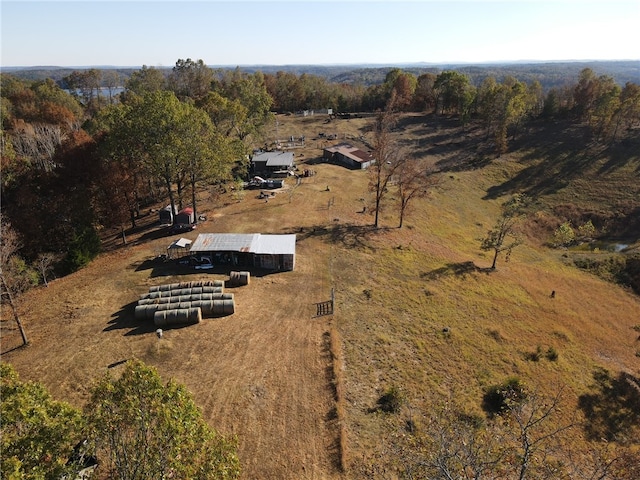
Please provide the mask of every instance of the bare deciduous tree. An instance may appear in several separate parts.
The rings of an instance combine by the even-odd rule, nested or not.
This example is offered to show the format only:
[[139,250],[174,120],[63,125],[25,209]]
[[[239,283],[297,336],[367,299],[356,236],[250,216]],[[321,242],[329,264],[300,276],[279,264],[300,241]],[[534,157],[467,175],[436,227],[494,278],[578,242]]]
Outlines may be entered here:
[[45,287],[48,287],[48,276],[55,262],[56,258],[54,254],[49,252],[39,254],[36,260],[36,266],[41,277]]
[[398,190],[399,202],[399,223],[398,228],[402,228],[404,219],[410,202],[415,199],[425,197],[433,187],[441,183],[441,177],[437,176],[438,171],[433,167],[427,166],[422,162],[413,159],[401,163],[397,169],[396,182]]
[[406,155],[402,152],[392,135],[391,131],[397,120],[394,112],[395,94],[393,94],[384,111],[379,113],[374,126],[373,155],[375,159],[375,163],[369,169],[370,177],[369,188],[374,196],[374,227],[379,228],[379,221],[384,199],[388,191],[388,187],[396,172],[407,159]]
[[[551,398],[545,398],[535,393],[529,394],[526,401],[509,403],[506,418],[510,433],[513,437],[513,451],[514,455],[510,463],[515,470],[513,479],[524,480],[528,478],[554,478],[557,474],[556,467],[561,465],[558,459],[562,457],[562,453],[557,451],[559,447],[558,441],[563,432],[575,426],[573,422],[563,423],[558,420],[558,416],[561,410],[562,388]],[[533,474],[534,469],[538,471]]]
[[28,345],[28,340],[16,307],[15,294],[11,286],[11,282],[9,277],[11,274],[9,266],[12,258],[17,254],[20,245],[18,236],[11,226],[9,222],[5,220],[0,212],[0,278],[1,298],[7,301],[12,311],[15,320],[23,340],[23,345]]
[[18,156],[27,158],[33,165],[45,171],[52,171],[55,166],[53,159],[57,148],[61,145],[65,138],[60,125],[44,124],[37,124],[35,125],[26,125],[18,131],[11,134],[11,141],[15,151]]

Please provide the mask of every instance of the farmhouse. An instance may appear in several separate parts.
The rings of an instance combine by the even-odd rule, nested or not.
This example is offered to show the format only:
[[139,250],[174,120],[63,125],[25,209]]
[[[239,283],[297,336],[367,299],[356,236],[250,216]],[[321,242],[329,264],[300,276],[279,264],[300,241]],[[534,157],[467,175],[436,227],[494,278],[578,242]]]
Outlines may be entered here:
[[282,235],[260,234],[208,233],[199,235],[193,243],[190,250],[192,255],[210,258],[214,265],[228,264],[232,266],[252,266],[269,270],[282,271],[294,270],[295,260],[296,234]]
[[327,148],[323,149],[323,157],[328,160],[336,163],[340,163],[354,169],[366,169],[376,161],[371,154],[360,149],[348,143],[344,142]]
[[270,177],[287,176],[294,167],[294,156],[293,152],[276,151],[266,152],[262,151],[255,153],[251,159],[250,170],[252,176],[256,175],[264,177]]

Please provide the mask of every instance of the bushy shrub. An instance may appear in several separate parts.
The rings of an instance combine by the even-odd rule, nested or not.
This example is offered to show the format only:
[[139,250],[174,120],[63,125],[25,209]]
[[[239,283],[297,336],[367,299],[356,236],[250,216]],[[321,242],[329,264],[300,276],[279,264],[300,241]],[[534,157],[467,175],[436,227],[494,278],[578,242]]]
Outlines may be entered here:
[[629,256],[621,254],[617,254],[602,258],[575,258],[574,263],[577,267],[588,271],[606,280],[630,287],[637,293],[640,294],[640,254]]
[[511,377],[502,383],[488,388],[484,395],[482,405],[483,410],[491,415],[498,415],[503,413],[516,404],[522,403],[528,397],[524,383],[518,377]]
[[528,352],[525,356],[526,359],[530,361],[538,362],[542,356],[542,350],[541,346],[537,346],[536,350],[533,352]]
[[76,230],[63,264],[63,269],[65,274],[72,273],[85,266],[99,254],[101,245],[99,237],[95,229],[89,224],[84,226],[79,226]]
[[596,230],[591,220],[589,220],[584,224],[578,227],[578,234],[581,240],[586,240],[591,239],[595,236]]
[[550,361],[556,361],[558,358],[558,353],[555,349],[554,347],[550,346],[547,350],[545,357]]
[[378,409],[386,413],[398,413],[403,405],[405,400],[404,395],[400,388],[396,386],[390,386],[385,392],[379,399],[377,403],[378,405]]
[[557,247],[565,247],[569,246],[574,243],[576,237],[575,232],[569,221],[566,221],[559,226],[554,232],[553,237],[553,245]]

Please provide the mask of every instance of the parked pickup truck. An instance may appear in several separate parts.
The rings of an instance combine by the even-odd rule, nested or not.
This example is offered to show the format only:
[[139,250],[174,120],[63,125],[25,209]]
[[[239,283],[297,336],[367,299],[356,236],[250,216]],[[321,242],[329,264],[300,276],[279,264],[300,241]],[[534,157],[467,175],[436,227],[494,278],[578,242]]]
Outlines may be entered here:
[[194,257],[195,267],[195,269],[199,269],[201,270],[208,269],[212,269],[213,265],[211,259],[207,257],[203,257],[199,258]]

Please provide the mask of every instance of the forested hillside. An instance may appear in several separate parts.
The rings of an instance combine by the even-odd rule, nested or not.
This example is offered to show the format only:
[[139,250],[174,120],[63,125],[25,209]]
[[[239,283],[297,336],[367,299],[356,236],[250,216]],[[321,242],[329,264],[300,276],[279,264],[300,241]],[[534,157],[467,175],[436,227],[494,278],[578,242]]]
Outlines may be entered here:
[[[351,65],[257,65],[253,66],[245,65],[236,67],[222,66],[210,66],[213,70],[221,72],[237,69],[244,73],[255,73],[259,71],[265,74],[274,75],[280,72],[299,76],[303,74],[320,77],[331,83],[342,83],[369,86],[382,82],[389,71],[398,68],[417,76],[427,73],[437,74],[449,70],[456,70],[468,76],[472,84],[476,86],[480,85],[485,78],[491,76],[500,81],[509,75],[526,82],[538,80],[544,88],[561,87],[576,80],[583,69],[588,68],[600,75],[609,75],[621,86],[629,82],[640,83],[640,63],[636,59],[627,61],[555,62],[550,63],[538,62],[533,63],[485,64],[474,65],[464,64],[445,64]],[[4,72],[26,80],[43,80],[50,78],[65,88],[64,78],[82,68],[56,67],[32,67],[10,68],[4,67]],[[102,72],[104,77],[117,75],[123,85],[130,76],[138,69],[129,67],[105,67],[91,67]],[[162,71],[167,75],[171,72],[171,68],[163,68]]]

